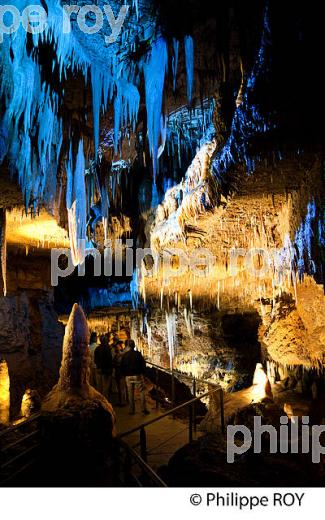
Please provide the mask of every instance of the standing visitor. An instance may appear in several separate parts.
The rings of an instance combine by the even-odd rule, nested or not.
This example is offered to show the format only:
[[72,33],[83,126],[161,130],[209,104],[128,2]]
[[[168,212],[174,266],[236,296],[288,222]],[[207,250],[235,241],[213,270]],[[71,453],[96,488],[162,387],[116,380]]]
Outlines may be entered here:
[[96,374],[98,389],[108,400],[110,400],[112,384],[113,362],[112,357],[111,350],[108,344],[108,340],[106,336],[101,336],[100,341],[100,345],[95,349],[94,358],[95,363],[96,367]]
[[113,368],[114,372],[113,373],[118,395],[118,406],[124,406],[127,400],[126,393],[126,381],[124,376],[121,372],[121,364],[123,356],[123,350],[124,344],[122,341],[118,341],[113,348]]
[[145,361],[141,353],[135,350],[135,344],[133,340],[126,340],[126,350],[122,357],[121,366],[121,372],[126,378],[130,409],[130,414],[135,414],[135,401],[134,397],[135,393],[135,387],[139,388],[141,395],[141,407],[143,415],[147,415],[150,413],[147,409],[146,404],[144,375],[146,367]]

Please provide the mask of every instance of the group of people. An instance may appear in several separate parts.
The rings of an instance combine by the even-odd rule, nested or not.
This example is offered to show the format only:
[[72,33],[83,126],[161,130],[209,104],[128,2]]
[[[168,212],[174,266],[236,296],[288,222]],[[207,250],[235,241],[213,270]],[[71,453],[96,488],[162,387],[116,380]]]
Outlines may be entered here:
[[110,345],[110,337],[108,334],[100,336],[100,341],[98,345],[97,333],[93,332],[90,339],[91,365],[91,378],[90,383],[94,387],[110,401],[111,401],[113,385],[115,382],[118,398],[117,406],[124,406],[129,402],[130,414],[135,414],[135,388],[139,389],[141,396],[141,409],[143,414],[147,416],[150,412],[147,410],[145,395],[145,384],[144,377],[146,366],[145,360],[140,352],[136,350],[135,342],[129,339],[125,343],[116,337]]

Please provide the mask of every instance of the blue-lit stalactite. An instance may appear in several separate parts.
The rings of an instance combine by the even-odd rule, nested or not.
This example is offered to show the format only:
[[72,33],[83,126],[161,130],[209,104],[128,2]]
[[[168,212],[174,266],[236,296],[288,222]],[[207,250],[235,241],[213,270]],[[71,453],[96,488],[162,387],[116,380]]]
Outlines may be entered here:
[[[159,216],[157,228],[153,230],[151,237],[157,247],[163,243],[186,238],[186,229],[188,220],[212,209],[220,203],[225,203],[221,196],[230,193],[227,180],[232,167],[245,163],[249,172],[253,172],[258,157],[252,157],[250,146],[253,138],[261,134],[266,134],[276,126],[272,121],[274,114],[263,115],[259,106],[255,103],[257,86],[259,87],[268,75],[271,55],[271,32],[268,20],[268,9],[265,13],[263,31],[260,47],[252,70],[247,72],[240,88],[240,95],[234,103],[234,113],[228,136],[224,140],[222,115],[219,107],[220,103],[211,104],[211,110],[205,108],[197,118],[200,123],[198,127],[202,129],[201,140],[194,141],[191,126],[192,109],[188,109],[190,122],[188,126],[182,123],[183,113],[179,111],[168,120],[167,147],[168,153],[178,159],[179,165],[184,155],[182,148],[188,141],[198,145],[195,151],[196,155],[192,163],[188,168],[182,182],[165,194],[164,204],[168,209],[168,218],[161,224]],[[211,159],[211,163],[207,168],[203,165]],[[217,117],[217,129],[214,124]]]
[[215,111],[215,99],[206,99],[199,105],[191,108],[187,106],[183,106],[176,111],[169,114],[167,121],[167,137],[166,148],[167,152],[165,159],[169,164],[169,174],[175,174],[176,170],[186,171],[197,151],[206,142],[212,140],[215,134],[215,128],[213,124],[213,120]]
[[221,183],[224,178],[231,167],[235,165],[244,163],[246,165],[248,172],[253,172],[257,161],[260,157],[252,157],[249,147],[253,137],[266,133],[275,128],[275,124],[272,120],[273,113],[266,116],[262,115],[260,108],[252,99],[255,92],[257,80],[267,77],[269,66],[271,43],[272,42],[268,8],[266,6],[264,18],[263,29],[260,48],[253,69],[249,74],[243,86],[243,91],[241,94],[241,102],[236,108],[232,122],[229,136],[225,144],[219,152],[213,162],[212,167],[213,172],[217,180]]
[[312,249],[315,238],[316,222],[316,206],[315,201],[311,201],[308,205],[307,210],[307,214],[296,234],[294,242],[296,246],[296,259],[299,278],[302,278],[304,274],[309,274],[314,275],[316,271],[316,267],[313,258],[313,253]]
[[[44,31],[39,34],[28,35],[23,26],[11,35],[4,34],[0,62],[0,94],[4,102],[4,111],[1,116],[0,149],[1,160],[8,158],[12,175],[17,176],[25,199],[26,211],[32,204],[35,212],[41,203],[52,209],[55,203],[57,173],[63,148],[63,122],[60,117],[64,96],[64,89],[53,91],[43,80],[41,66],[38,61],[38,53],[41,46],[50,45],[55,53],[52,66],[62,83],[71,74],[82,74],[87,82],[91,83],[93,98],[94,153],[97,161],[100,141],[100,118],[111,103],[114,107],[115,116],[114,131],[114,146],[117,154],[120,143],[121,129],[128,125],[135,131],[138,117],[140,98],[139,85],[143,76],[145,81],[145,101],[147,110],[148,138],[154,174],[154,187],[158,168],[158,158],[165,148],[167,133],[163,102],[165,79],[168,68],[168,44],[160,34],[156,19],[146,14],[143,23],[132,23],[142,15],[139,0],[129,0],[125,3],[130,6],[130,24],[125,24],[116,43],[109,47],[104,47],[102,34],[84,35],[78,29],[75,18],[71,19],[72,31],[63,33],[63,10],[60,0],[35,0],[34,5],[47,9],[47,23]],[[192,39],[188,36],[185,43],[189,98],[192,97],[194,60]],[[110,211],[105,184],[101,189],[103,193],[102,211]],[[16,0],[15,6],[21,13],[31,3],[26,0]],[[112,0],[110,4],[116,17],[122,4],[118,1]],[[66,140],[78,137],[73,129],[65,129]],[[178,47],[175,42],[175,49],[174,80],[176,84]],[[139,43],[147,49],[135,59],[129,57],[137,54]],[[78,152],[78,157],[71,157],[66,163],[77,164],[80,157]],[[77,224],[79,231],[84,228],[84,218],[81,225]],[[75,174],[73,169],[66,172],[70,177]],[[104,34],[110,29],[106,23]],[[78,178],[81,183],[81,175],[79,171]],[[105,5],[99,0],[98,5]],[[155,195],[153,204],[157,203]]]
[[193,94],[194,74],[194,44],[192,36],[185,36],[184,40],[185,54],[186,67],[187,79],[187,90],[188,102],[191,103]]
[[85,303],[89,310],[108,307],[130,307],[131,303],[131,299],[130,284],[126,283],[112,283],[106,288],[88,288],[88,295],[87,299]]
[[173,88],[174,92],[176,90],[177,78],[178,65],[179,57],[179,42],[178,40],[174,38],[173,41],[173,53],[172,62],[173,82]]
[[73,158],[72,148],[70,148],[69,160],[66,168],[67,174],[66,204],[68,212],[69,234],[71,246],[72,260],[75,266],[84,263],[84,256],[85,252],[83,247],[82,242],[86,237],[87,205],[85,178],[85,162],[83,141],[81,140],[79,143],[75,166]]
[[147,113],[147,120],[149,147],[153,162],[154,186],[156,186],[156,178],[158,170],[158,159],[159,139],[162,134],[162,108],[164,84],[168,66],[168,51],[166,42],[162,37],[153,44],[150,55],[144,66],[145,90]]
[[139,284],[140,274],[138,269],[135,269],[134,271],[132,280],[130,284],[130,288],[132,305],[133,309],[138,309],[141,301]]

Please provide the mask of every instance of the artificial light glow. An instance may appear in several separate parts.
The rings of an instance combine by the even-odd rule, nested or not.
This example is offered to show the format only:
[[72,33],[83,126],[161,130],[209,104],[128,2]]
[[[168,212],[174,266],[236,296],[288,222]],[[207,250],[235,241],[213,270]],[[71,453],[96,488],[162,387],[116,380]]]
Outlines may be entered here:
[[7,213],[7,242],[13,244],[27,244],[38,248],[49,249],[53,247],[68,248],[70,244],[67,232],[57,224],[56,219],[43,210],[35,217],[27,216],[17,209]]
[[273,398],[272,393],[271,386],[268,378],[263,368],[262,364],[258,363],[255,370],[253,381],[253,385],[251,391],[253,399],[253,402],[259,402],[266,398]]
[[8,366],[5,360],[0,360],[0,424],[6,425],[9,424],[10,402],[10,380],[9,375]]
[[31,397],[31,391],[28,389],[27,389],[22,399],[21,408],[21,416],[27,418],[31,415],[31,410],[33,405]]

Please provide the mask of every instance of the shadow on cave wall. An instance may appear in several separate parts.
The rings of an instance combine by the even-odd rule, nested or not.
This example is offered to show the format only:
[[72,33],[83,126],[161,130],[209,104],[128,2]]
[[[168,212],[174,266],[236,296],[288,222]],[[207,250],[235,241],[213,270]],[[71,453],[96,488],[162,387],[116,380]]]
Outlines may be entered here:
[[235,391],[239,390],[252,384],[253,376],[257,363],[261,361],[261,347],[258,338],[258,331],[261,321],[259,314],[256,312],[251,312],[247,313],[242,313],[226,314],[221,317],[221,326],[225,341],[228,347],[234,350],[234,354],[236,362],[236,369],[241,375],[233,389]]

